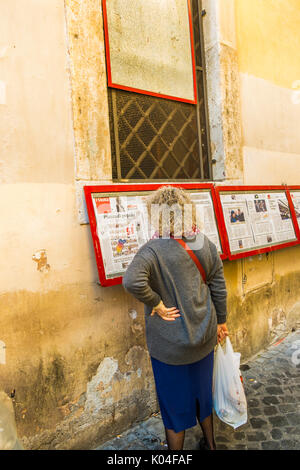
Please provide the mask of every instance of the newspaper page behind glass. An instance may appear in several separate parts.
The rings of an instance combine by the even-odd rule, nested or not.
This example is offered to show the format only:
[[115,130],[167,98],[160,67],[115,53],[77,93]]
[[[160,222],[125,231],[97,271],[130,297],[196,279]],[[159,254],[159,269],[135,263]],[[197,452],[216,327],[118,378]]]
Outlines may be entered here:
[[247,199],[249,211],[251,218],[256,244],[265,246],[271,244],[282,243],[296,239],[288,202],[285,192],[273,192],[251,195],[247,194]]
[[200,220],[200,229],[216,246],[219,253],[221,253],[221,247],[214,209],[210,192],[205,191],[197,193],[190,193],[190,197],[196,206],[197,216],[197,221]]
[[148,240],[146,213],[143,201],[138,197],[126,197],[118,196],[116,197],[93,197],[93,202],[97,225],[97,234],[99,239],[105,271],[106,278],[112,278],[120,276],[124,273],[138,250]]
[[[92,198],[97,227],[97,233],[100,244],[106,278],[109,279],[123,275],[139,248],[153,236],[155,235],[155,227],[150,226],[146,203],[147,194],[131,195],[116,195],[99,196],[95,193]],[[196,205],[197,215],[201,221],[200,228],[217,247],[219,253],[221,253],[221,247],[217,225],[211,195],[209,191],[204,191],[189,194]]]
[[255,249],[295,240],[296,238],[293,224],[287,198],[285,192],[264,192],[260,193],[221,194],[221,199],[229,241],[231,252],[247,251],[251,249]]
[[231,252],[254,249],[255,245],[255,241],[251,225],[251,221],[249,216],[245,194],[220,194],[221,201],[229,242]]
[[296,214],[296,216],[299,228],[300,228],[300,191],[294,191],[290,193],[292,199]]

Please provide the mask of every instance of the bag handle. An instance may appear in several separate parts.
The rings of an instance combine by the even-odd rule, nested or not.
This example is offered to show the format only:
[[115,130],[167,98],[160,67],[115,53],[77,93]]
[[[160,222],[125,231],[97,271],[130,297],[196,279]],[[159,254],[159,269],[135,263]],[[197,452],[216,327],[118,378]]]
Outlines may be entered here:
[[202,265],[197,257],[191,248],[181,239],[176,239],[174,238],[187,252],[191,258],[192,258],[196,265],[202,277],[205,284],[206,284],[206,274],[204,269]]

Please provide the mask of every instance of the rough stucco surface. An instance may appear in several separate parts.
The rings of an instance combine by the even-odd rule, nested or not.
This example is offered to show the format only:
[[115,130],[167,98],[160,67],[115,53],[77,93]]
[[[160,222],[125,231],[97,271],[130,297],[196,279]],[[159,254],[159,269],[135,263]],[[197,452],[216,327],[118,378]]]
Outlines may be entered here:
[[239,74],[236,50],[225,45],[221,45],[220,52],[221,79],[222,101],[222,111],[223,133],[225,156],[225,175],[227,180],[243,179],[243,164],[242,145],[241,122],[240,102],[239,79]]
[[225,180],[224,150],[223,133],[222,107],[220,81],[221,81],[219,67],[219,49],[218,45],[215,45],[206,50],[206,63],[207,85],[209,119],[210,131],[210,140],[212,160],[216,162],[212,166],[214,180]]
[[233,0],[227,0],[223,2],[212,2],[204,0],[203,5],[206,11],[203,21],[206,62],[206,70],[208,93],[208,101],[211,145],[212,159],[216,160],[213,166],[213,174],[214,180],[243,180],[242,127],[240,105],[240,91],[238,61],[235,38],[235,30]]
[[46,293],[31,293],[27,291],[12,292],[0,295],[0,309],[2,313],[0,324],[3,339],[6,343],[7,359],[1,385],[7,393],[15,389],[14,401],[19,435],[26,448],[90,448],[104,437],[118,432],[137,420],[148,416],[157,409],[151,366],[144,342],[144,320],[141,305],[125,295],[121,286],[108,290],[93,284],[89,285],[71,285]]
[[[123,291],[121,285],[108,290],[92,284],[86,287],[81,283],[45,293],[13,292],[0,295],[0,309],[3,314],[0,321],[0,331],[6,331],[3,336],[7,349],[7,362],[2,379],[2,386],[7,393],[15,389],[14,401],[19,435],[26,448],[39,449],[77,449],[92,448],[128,428],[131,424],[148,416],[157,409],[154,383],[148,354],[145,344],[143,306]],[[295,260],[299,252],[298,246],[280,254],[280,258],[272,260],[265,255],[259,260],[253,259],[254,269],[271,272],[268,278],[257,283],[257,279],[251,275],[250,268],[242,265],[241,261],[224,262],[226,280],[229,290],[228,306],[229,310],[228,324],[234,348],[242,353],[243,361],[267,345],[279,335],[296,326],[299,321],[299,301],[297,296],[300,286],[300,266],[288,266],[291,254]],[[245,282],[241,282],[243,273],[247,274]],[[281,271],[282,262],[286,268]]]
[[[299,262],[293,265],[292,261],[299,257],[299,247],[281,250],[273,254],[251,257],[247,259],[234,262],[224,261],[224,269],[228,291],[228,325],[234,349],[241,352],[243,361],[251,356],[283,334],[300,325],[299,293],[300,285],[300,269]],[[259,271],[259,276],[254,275]]]
[[70,68],[73,110],[73,120],[76,154],[76,179],[91,180],[110,180],[112,176],[107,94],[107,88],[102,11],[102,0],[65,0],[65,5],[69,59]]

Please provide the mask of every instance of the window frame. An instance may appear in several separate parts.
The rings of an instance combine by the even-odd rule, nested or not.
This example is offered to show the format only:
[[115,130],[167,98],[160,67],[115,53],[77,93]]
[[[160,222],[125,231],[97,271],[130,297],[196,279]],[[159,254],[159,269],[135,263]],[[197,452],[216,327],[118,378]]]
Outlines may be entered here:
[[[198,21],[201,65],[197,64],[196,56],[194,57],[197,92],[197,103],[188,105],[196,107],[196,113],[197,123],[196,128],[198,140],[200,178],[175,178],[171,177],[159,178],[123,178],[122,174],[119,139],[118,126],[117,110],[116,97],[119,90],[108,85],[109,105],[109,118],[110,126],[111,144],[112,176],[112,181],[116,183],[139,183],[148,182],[153,183],[158,182],[176,182],[180,181],[185,182],[206,182],[212,180],[212,165],[209,122],[206,74],[205,54],[203,28],[202,0],[191,0],[192,19],[191,24],[193,28],[192,33],[194,55],[196,51],[195,42],[195,30],[193,18],[194,12],[194,1],[197,5],[198,11]],[[205,131],[203,140],[202,130],[201,106],[203,106],[204,123]],[[203,147],[206,146],[206,169],[204,168]],[[202,91],[201,96],[199,93],[199,86]],[[200,103],[203,98],[203,104]]]

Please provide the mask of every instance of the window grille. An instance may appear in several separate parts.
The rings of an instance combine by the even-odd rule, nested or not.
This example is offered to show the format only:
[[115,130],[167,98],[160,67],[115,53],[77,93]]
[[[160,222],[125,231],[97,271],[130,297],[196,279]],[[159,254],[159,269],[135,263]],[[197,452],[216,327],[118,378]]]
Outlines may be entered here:
[[211,179],[208,126],[208,116],[206,102],[206,93],[204,53],[203,44],[201,6],[199,0],[191,0],[198,99],[197,105],[190,104],[112,88],[108,89],[112,154],[113,181],[127,181],[192,180],[196,181]]

